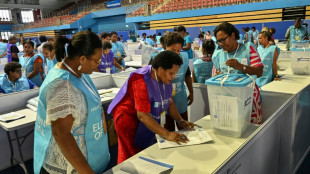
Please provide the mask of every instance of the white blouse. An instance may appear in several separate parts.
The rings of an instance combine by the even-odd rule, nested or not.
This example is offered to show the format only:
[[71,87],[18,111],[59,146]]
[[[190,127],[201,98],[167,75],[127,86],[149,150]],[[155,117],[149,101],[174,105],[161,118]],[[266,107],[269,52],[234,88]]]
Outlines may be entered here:
[[[75,129],[77,129],[76,134],[84,134],[84,131],[87,118],[87,104],[86,99],[83,93],[75,87],[72,84],[69,80],[60,79],[56,79],[54,82],[49,84],[47,91],[50,91],[46,94],[47,116],[46,121],[47,125],[51,125],[51,122],[56,120],[59,118],[64,118],[70,114],[72,114],[74,120],[71,132],[72,134]],[[73,167],[66,159],[62,153],[60,148],[52,135],[49,145],[47,149],[43,166],[46,171],[50,173],[61,173],[66,174],[73,173],[77,173]],[[80,149],[86,160],[87,160],[87,152],[85,140],[84,136],[74,136],[75,139]]]

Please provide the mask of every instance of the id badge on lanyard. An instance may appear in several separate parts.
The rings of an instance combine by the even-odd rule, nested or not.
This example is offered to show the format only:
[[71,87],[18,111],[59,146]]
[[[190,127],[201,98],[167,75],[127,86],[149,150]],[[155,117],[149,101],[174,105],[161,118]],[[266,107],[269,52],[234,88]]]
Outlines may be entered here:
[[121,57],[121,55],[120,51],[117,51],[117,57]]
[[175,96],[176,90],[176,83],[172,83],[173,90],[172,91],[172,96]]
[[109,67],[106,68],[106,73],[109,74],[111,73],[111,68]]
[[299,35],[296,35],[295,38],[296,41],[299,41],[300,40]]
[[160,122],[161,126],[164,126],[166,122],[166,111],[163,111],[160,115]]

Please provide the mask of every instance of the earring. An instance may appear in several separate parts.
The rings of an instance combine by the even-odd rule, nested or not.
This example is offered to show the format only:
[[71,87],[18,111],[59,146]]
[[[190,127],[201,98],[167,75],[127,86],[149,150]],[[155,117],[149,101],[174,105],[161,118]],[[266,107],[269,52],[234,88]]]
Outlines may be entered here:
[[78,70],[80,71],[82,67],[83,66],[79,65]]

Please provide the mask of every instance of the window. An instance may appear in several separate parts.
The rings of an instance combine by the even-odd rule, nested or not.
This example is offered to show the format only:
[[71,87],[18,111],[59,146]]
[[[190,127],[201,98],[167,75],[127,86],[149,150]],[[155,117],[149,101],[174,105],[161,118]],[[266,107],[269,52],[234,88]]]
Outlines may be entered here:
[[0,9],[0,21],[12,21],[11,11],[8,9]]
[[11,32],[5,31],[1,31],[1,38],[4,39],[8,40],[11,35]]
[[23,10],[21,11],[22,21],[23,23],[27,23],[34,22],[33,11],[31,10]]

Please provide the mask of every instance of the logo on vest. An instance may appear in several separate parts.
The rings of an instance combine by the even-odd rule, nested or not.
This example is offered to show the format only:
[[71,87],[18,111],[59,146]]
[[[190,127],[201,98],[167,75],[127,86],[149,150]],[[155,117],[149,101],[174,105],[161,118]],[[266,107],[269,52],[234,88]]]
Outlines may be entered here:
[[40,117],[38,117],[38,119],[36,121],[36,130],[43,136],[45,136],[44,130],[46,126],[46,120],[44,120]]
[[102,137],[103,131],[103,121],[99,122],[98,122],[92,125],[94,136],[95,139],[98,140]]

